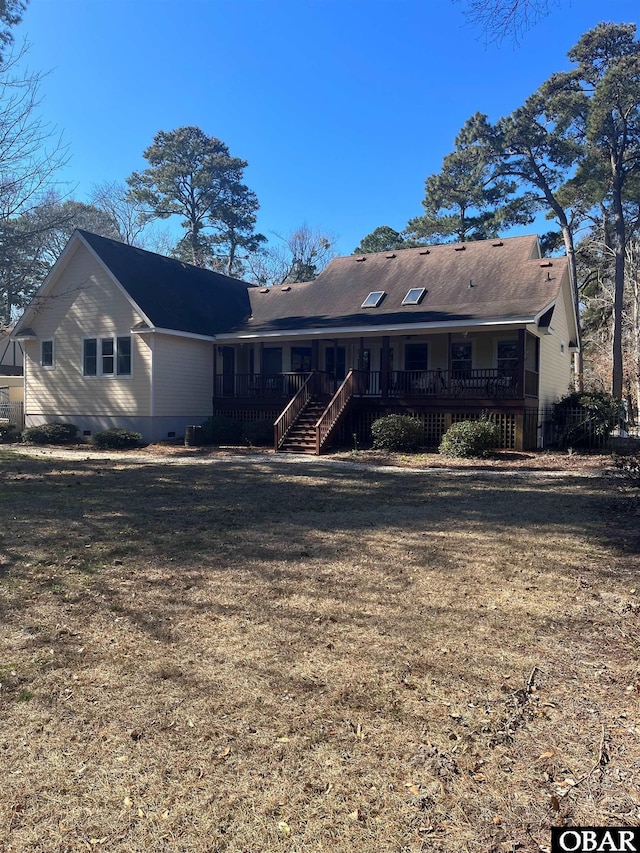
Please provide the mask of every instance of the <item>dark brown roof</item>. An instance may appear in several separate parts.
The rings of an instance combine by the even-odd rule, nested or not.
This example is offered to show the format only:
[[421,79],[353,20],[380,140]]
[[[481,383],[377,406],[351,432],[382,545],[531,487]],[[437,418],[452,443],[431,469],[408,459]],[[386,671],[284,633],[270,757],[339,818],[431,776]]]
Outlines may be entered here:
[[162,328],[209,336],[225,330],[241,322],[249,316],[250,308],[247,290],[251,288],[244,282],[173,259],[131,246],[78,229],[78,233],[92,248],[156,328]]
[[[557,298],[566,264],[566,258],[540,259],[535,235],[494,240],[407,249],[361,256],[356,255],[334,259],[314,282],[293,285],[289,288],[250,289],[252,317],[229,330],[242,334],[337,328],[362,328],[448,322],[488,323],[494,321],[533,319]],[[428,291],[419,305],[401,305],[408,289],[422,286]],[[362,303],[371,291],[384,291],[386,295],[378,308],[361,308]]]

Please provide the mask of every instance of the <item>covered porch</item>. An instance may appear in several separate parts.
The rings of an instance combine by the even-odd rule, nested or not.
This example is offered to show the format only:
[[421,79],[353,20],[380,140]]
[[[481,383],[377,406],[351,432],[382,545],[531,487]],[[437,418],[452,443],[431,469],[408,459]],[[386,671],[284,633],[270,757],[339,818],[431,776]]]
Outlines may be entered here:
[[349,371],[357,371],[359,379],[353,388],[354,396],[422,405],[462,401],[485,403],[526,401],[531,406],[539,393],[539,339],[524,328],[510,331],[437,334],[301,340],[273,343],[266,341],[237,343],[214,347],[214,400],[221,404],[239,402],[276,406],[289,400],[299,392],[312,372],[322,374],[323,393],[331,395],[336,393]]

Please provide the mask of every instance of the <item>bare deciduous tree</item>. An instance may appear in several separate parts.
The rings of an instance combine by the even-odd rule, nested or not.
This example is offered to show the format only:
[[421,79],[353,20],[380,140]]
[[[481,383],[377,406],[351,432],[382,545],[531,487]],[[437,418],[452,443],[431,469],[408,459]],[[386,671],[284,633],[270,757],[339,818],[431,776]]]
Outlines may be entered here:
[[247,260],[248,280],[266,286],[288,283],[296,283],[314,280],[336,254],[335,249],[336,237],[317,227],[312,227],[305,223],[285,236],[278,234],[274,235],[279,242],[274,246],[264,248],[250,255]]

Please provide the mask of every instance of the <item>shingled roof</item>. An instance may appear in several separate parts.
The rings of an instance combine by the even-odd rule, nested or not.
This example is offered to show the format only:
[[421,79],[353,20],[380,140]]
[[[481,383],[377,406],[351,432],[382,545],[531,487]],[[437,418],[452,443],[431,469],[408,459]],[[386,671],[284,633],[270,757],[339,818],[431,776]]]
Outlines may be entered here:
[[247,283],[216,273],[78,229],[78,233],[97,255],[151,322],[153,327],[209,336],[238,325],[250,315],[248,289],[252,289]]
[[[558,295],[566,268],[566,258],[540,259],[536,235],[493,240],[425,247],[334,259],[314,282],[250,290],[251,316],[228,331],[239,337],[300,330],[363,329],[391,326],[456,323],[469,325],[496,322],[531,322],[552,305]],[[418,305],[402,305],[409,288],[426,288],[426,293]],[[368,294],[374,291],[382,291],[386,294],[377,308],[361,308]]]

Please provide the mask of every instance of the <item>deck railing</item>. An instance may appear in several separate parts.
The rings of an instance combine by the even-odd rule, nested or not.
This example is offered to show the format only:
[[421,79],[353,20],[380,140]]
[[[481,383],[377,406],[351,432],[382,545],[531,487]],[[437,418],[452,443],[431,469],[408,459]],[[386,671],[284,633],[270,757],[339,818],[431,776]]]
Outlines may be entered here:
[[538,398],[539,393],[539,373],[525,369],[525,396]]
[[275,374],[237,374],[229,376],[219,375],[215,376],[215,392],[217,397],[260,398],[275,398],[279,397],[290,398],[297,393],[311,374],[307,373],[288,372]]
[[22,402],[2,402],[0,405],[0,424],[4,424],[9,423],[14,425],[21,430],[24,428],[24,406]]
[[319,455],[323,447],[328,441],[333,431],[337,426],[340,418],[353,396],[364,392],[366,380],[370,374],[352,369],[348,373],[315,426],[316,436],[316,454]]
[[[538,396],[539,377],[538,372],[494,368],[459,371],[436,370],[368,371],[352,371],[359,376],[358,388],[354,393],[360,396],[412,400],[443,399],[509,399]],[[250,374],[240,374],[216,377],[216,397],[268,400],[278,398],[291,399],[306,383],[310,375],[316,375],[319,384],[315,393],[334,394],[337,383],[332,374],[315,371],[311,373],[282,373],[270,375]]]
[[[414,400],[419,399],[439,399],[478,398],[490,400],[498,398],[515,398],[523,396],[518,371],[499,369],[474,369],[463,371],[433,370],[398,371],[388,371],[387,376],[387,388],[383,387],[383,380],[381,372],[372,372],[366,375],[362,395]],[[532,373],[530,380],[530,388],[535,390],[537,396],[537,374]]]
[[307,375],[305,381],[295,394],[274,424],[274,447],[276,451],[280,448],[288,431],[291,427],[300,413],[312,396],[314,392],[316,384],[316,378],[314,372]]

